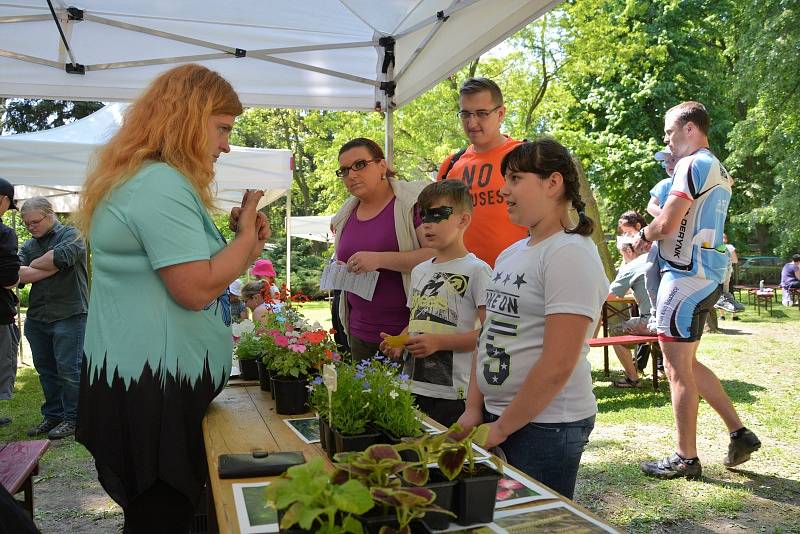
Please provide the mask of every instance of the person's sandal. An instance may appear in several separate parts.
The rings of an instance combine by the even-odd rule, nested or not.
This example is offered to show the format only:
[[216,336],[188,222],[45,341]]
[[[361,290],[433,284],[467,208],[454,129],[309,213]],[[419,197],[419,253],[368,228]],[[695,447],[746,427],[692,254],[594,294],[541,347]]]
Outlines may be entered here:
[[622,379],[616,380],[612,382],[612,386],[620,388],[641,388],[641,383],[640,379],[632,380],[625,376]]

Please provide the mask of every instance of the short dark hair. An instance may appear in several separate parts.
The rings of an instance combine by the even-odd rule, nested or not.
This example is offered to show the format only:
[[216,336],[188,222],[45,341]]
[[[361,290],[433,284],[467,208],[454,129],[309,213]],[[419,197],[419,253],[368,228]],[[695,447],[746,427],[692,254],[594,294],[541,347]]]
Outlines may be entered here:
[[498,85],[493,81],[487,78],[481,77],[473,77],[464,81],[459,91],[459,95],[462,96],[470,94],[474,94],[486,91],[490,93],[493,101],[495,105],[500,106],[504,104],[502,92]]
[[543,137],[533,142],[524,142],[518,145],[503,157],[501,164],[501,172],[504,177],[513,172],[526,172],[538,175],[543,179],[547,179],[553,172],[558,172],[563,176],[564,197],[569,201],[578,214],[579,220],[578,225],[572,229],[565,229],[565,233],[573,233],[585,236],[592,235],[594,227],[594,221],[585,214],[585,203],[580,196],[580,184],[583,174],[582,166],[572,155],[569,150],[553,138]]
[[795,262],[796,262],[800,261],[800,254],[794,254],[792,257],[792,261]]
[[473,210],[473,204],[469,189],[462,180],[446,179],[427,185],[420,193],[418,197],[418,204],[420,208],[425,209],[429,208],[437,201],[445,201],[452,205],[455,210],[464,213],[471,213]]
[[687,101],[673,107],[668,110],[667,115],[674,112],[678,114],[678,120],[679,126],[683,126],[688,122],[692,122],[702,131],[704,135],[708,135],[710,127],[710,117],[705,107],[702,103],[694,101]]
[[[386,159],[382,148],[373,140],[366,138],[355,138],[342,145],[337,155],[340,156],[344,153],[354,148],[362,147],[368,150],[373,159],[380,160],[384,160]],[[386,177],[392,177],[396,176],[396,172],[389,167],[387,162],[387,168]]]
[[636,227],[637,223],[639,226],[639,228],[643,228],[646,224],[645,218],[640,214],[634,210],[630,210],[623,213],[620,217],[618,222],[621,224],[623,223],[629,226]]

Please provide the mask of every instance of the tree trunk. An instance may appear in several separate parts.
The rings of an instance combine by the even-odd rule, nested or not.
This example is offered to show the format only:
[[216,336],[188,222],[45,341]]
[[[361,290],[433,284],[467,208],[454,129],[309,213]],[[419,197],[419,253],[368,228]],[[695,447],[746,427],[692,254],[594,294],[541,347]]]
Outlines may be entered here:
[[580,194],[582,199],[585,203],[585,214],[595,222],[592,238],[596,245],[607,276],[609,280],[613,280],[616,275],[616,270],[610,252],[606,243],[605,238],[600,222],[600,214],[598,206],[585,174],[579,172],[580,180]]

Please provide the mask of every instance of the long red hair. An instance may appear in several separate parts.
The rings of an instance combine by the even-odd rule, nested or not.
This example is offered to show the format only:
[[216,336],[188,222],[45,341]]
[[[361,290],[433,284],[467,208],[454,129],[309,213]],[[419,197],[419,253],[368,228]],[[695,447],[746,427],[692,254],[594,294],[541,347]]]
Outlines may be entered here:
[[127,110],[120,130],[95,155],[94,164],[85,181],[80,200],[80,208],[74,217],[76,225],[85,235],[89,234],[93,214],[98,205],[114,189],[129,179],[148,161],[163,161],[181,172],[192,184],[207,208],[212,208],[214,171],[212,161],[208,153],[208,119],[214,115],[240,115],[243,109],[238,97],[230,84],[217,73],[197,64],[186,64],[167,71],[156,78],[145,91]]

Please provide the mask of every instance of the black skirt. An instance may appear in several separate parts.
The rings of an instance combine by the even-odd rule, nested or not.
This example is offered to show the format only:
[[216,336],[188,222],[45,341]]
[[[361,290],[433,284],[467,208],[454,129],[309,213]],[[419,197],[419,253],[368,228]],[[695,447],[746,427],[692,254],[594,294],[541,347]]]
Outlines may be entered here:
[[[90,377],[88,371],[88,360],[84,354],[82,368],[76,440],[83,444],[94,457],[100,483],[112,499],[124,509],[140,494],[159,480],[170,485],[196,505],[208,476],[202,428],[202,420],[209,404],[222,389],[228,377],[213,380],[206,354],[203,372],[194,382],[187,377],[177,378],[170,373],[161,371],[160,365],[154,372],[147,363],[140,377],[127,384],[115,371],[110,386],[105,378],[107,361]],[[218,369],[215,374],[223,374],[224,370]]]

